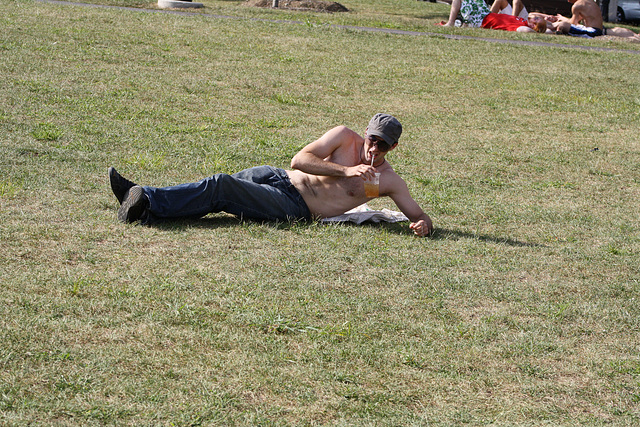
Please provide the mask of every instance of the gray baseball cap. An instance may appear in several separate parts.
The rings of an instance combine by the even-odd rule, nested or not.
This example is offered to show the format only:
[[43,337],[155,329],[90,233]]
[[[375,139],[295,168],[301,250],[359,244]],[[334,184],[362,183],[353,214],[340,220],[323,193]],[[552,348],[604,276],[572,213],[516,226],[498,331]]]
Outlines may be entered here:
[[370,121],[367,130],[367,135],[380,137],[391,146],[397,143],[402,131],[402,125],[396,118],[388,114],[382,113],[376,113]]

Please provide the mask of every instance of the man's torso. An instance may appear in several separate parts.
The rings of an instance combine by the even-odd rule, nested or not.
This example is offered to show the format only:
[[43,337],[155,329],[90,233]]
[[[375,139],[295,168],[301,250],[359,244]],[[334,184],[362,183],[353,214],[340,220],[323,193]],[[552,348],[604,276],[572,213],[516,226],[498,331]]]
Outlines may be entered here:
[[[577,19],[582,22],[584,26],[591,27],[602,30],[603,28],[603,22],[601,9],[594,0],[577,0],[572,7],[572,12]],[[577,22],[572,22],[573,24],[577,24]]]
[[[363,179],[359,177],[350,177],[352,178],[313,175],[297,170],[288,170],[287,173],[292,183],[304,199],[312,215],[318,217],[330,217],[339,215],[370,200],[371,199],[365,196]],[[344,144],[338,149],[326,160],[346,166],[354,166],[362,163],[362,153],[364,140],[358,136],[357,138]],[[381,173],[380,180],[381,184],[380,195],[384,195],[385,185],[385,177],[395,173],[389,163],[386,161],[376,169]]]

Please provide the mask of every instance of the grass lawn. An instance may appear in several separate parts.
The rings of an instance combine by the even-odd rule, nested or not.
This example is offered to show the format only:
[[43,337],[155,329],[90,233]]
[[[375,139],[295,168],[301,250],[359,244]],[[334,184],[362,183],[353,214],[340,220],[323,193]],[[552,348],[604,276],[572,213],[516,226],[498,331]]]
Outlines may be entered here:
[[[206,8],[194,16],[21,0],[0,2],[0,304],[0,425],[637,425],[640,421],[640,58],[638,44],[469,29],[448,30],[457,34],[558,44],[540,46],[379,33],[331,27],[327,24],[372,26],[428,32],[448,32],[433,25],[449,13],[446,5],[412,1],[344,1],[350,13],[333,15],[250,9],[234,1],[205,1]],[[363,132],[370,117],[381,110],[398,116],[405,129],[398,148],[387,157],[438,228],[433,238],[414,238],[405,223],[377,226],[242,222],[225,214],[149,227],[120,224],[106,175],[108,165],[143,185],[169,185],[262,164],[285,168],[299,149],[337,124]],[[94,0],[105,5],[146,7],[154,4],[132,0]],[[606,51],[574,49],[568,43],[614,49]],[[396,209],[390,200],[378,199],[372,207]],[[217,19],[205,14],[234,16],[240,19]]]

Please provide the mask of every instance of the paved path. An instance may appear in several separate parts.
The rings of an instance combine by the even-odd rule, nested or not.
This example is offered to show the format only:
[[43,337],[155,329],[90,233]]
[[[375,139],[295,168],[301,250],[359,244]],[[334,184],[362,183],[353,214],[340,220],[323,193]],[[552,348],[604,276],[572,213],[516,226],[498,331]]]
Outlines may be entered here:
[[[635,54],[640,54],[640,50],[619,49],[593,46],[587,46],[530,41],[499,39],[427,32],[410,31],[391,29],[343,25],[328,24],[329,27],[334,28],[386,33],[402,35],[440,37],[448,39],[461,40],[472,40],[496,43],[546,47],[557,48],[565,48],[598,51],[615,52]],[[306,24],[306,22],[290,20],[281,20],[227,16],[175,10],[153,9],[147,9],[131,7],[119,6],[100,5],[88,3],[82,3],[60,0],[34,0],[43,3],[49,3],[70,6],[125,10],[144,13],[161,13],[168,14],[202,16],[217,19],[242,20],[248,20],[264,22],[290,24]]]

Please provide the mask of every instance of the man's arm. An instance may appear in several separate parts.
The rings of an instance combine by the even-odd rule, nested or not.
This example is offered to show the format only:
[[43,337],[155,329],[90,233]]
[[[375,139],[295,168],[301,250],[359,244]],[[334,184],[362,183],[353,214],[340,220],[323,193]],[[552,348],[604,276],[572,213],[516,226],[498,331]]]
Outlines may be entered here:
[[416,235],[421,237],[430,235],[433,231],[433,225],[430,218],[420,207],[411,196],[404,180],[397,175],[392,184],[392,191],[388,195],[405,215],[412,221],[409,227],[411,228]]
[[530,11],[529,16],[536,16],[545,19],[548,23],[553,23],[564,20],[568,21],[569,19],[559,14],[555,15],[551,15],[537,12],[531,12]]
[[368,176],[373,177],[374,170],[371,166],[362,164],[351,166],[342,165],[328,160],[334,152],[342,147],[348,149],[360,136],[355,132],[344,126],[338,126],[325,133],[322,137],[304,147],[292,158],[291,167],[309,174],[316,175],[342,177],[361,177],[364,179]]
[[572,15],[569,21],[572,25],[576,25],[580,23],[584,18],[582,11],[583,11],[584,7],[580,4],[574,4],[572,7],[571,12],[572,10]]

